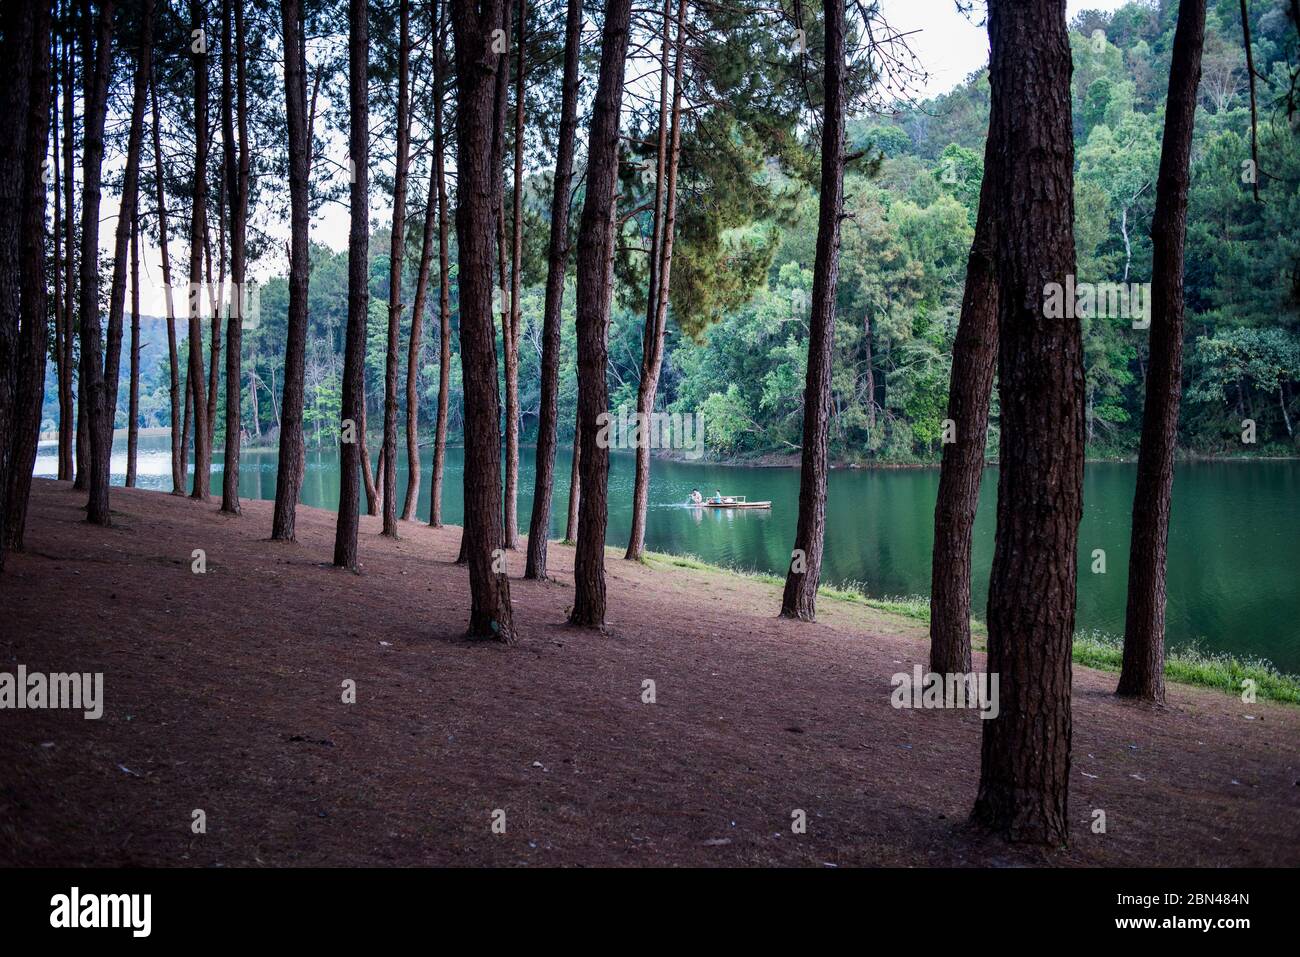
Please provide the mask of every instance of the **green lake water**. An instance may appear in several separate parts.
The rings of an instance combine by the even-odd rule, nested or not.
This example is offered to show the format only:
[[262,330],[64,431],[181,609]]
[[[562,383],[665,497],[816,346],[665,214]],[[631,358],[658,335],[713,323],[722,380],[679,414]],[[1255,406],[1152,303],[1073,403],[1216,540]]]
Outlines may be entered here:
[[[1300,674],[1300,461],[1222,461],[1178,465],[1169,538],[1168,635],[1171,645],[1267,658],[1284,671]],[[795,531],[799,470],[654,461],[646,541],[650,550],[687,555],[730,567],[784,574]],[[855,469],[830,472],[823,582],[855,585],[874,597],[928,595],[937,469]],[[1133,464],[1089,463],[1085,477],[1085,510],[1079,537],[1078,629],[1122,634],[1131,504],[1136,470]],[[974,610],[983,618],[995,525],[996,469],[986,471],[974,535]],[[611,456],[609,544],[625,547],[630,524],[633,456],[616,452]],[[308,450],[302,501],[308,505],[336,509],[340,476],[336,450]],[[277,451],[255,448],[242,453],[240,476],[241,497],[274,499]],[[151,435],[140,439],[139,486],[170,489],[168,437]],[[681,504],[696,486],[707,495],[716,489],[774,503],[771,511],[721,511],[684,508]],[[444,491],[444,521],[461,523],[462,450],[450,449]],[[563,536],[570,469],[570,451],[561,449],[558,456],[552,537]],[[519,521],[526,533],[532,502],[533,448],[521,449]],[[423,452],[420,515],[427,519],[431,448]],[[35,474],[53,477],[56,465],[53,446],[42,444]],[[119,440],[113,452],[113,482],[125,480],[125,443]],[[1093,550],[1106,552],[1106,573],[1092,574]],[[399,486],[405,490],[405,454],[399,459]],[[220,460],[214,464],[213,489],[220,493]]]

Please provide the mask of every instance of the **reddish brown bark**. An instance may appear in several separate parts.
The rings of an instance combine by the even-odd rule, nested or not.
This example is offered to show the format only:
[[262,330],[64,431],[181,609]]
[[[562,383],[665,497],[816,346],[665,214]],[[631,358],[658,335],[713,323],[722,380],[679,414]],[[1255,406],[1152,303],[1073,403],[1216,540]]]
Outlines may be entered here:
[[581,418],[580,413],[575,418],[572,449],[571,471],[565,536],[564,543],[572,545],[576,544],[579,518],[580,492],[581,429]]
[[1071,647],[1074,630],[1078,524],[1081,516],[1084,451],[1084,374],[1079,321],[1045,316],[1044,297],[1051,283],[1063,284],[1076,268],[1073,235],[1073,147],[1070,80],[1072,68],[1064,5],[1057,0],[995,0],[989,7],[992,101],[990,132],[998,158],[994,165],[1000,214],[996,242],[999,291],[999,386],[1001,434],[997,529],[988,603],[988,672],[1000,675],[999,716],[982,722],[981,772],[973,819],[1014,841],[1062,845],[1067,841],[1071,726]]
[[[508,274],[507,239],[504,208],[504,176],[505,132],[508,110],[510,67],[510,43],[513,0],[505,0],[501,9],[500,34],[493,38],[494,47],[501,47],[501,67],[495,78],[493,105],[494,124],[493,129],[492,164],[496,174],[494,185],[494,225],[496,233],[497,284],[493,299],[499,304],[507,414],[503,426],[507,457],[509,457],[511,396],[517,384],[510,379],[514,349],[508,288]],[[501,522],[504,532],[506,512],[503,498]],[[508,534],[502,538],[508,546]]]
[[[183,387],[184,392],[180,448],[182,475],[187,476],[190,468],[189,461],[192,445],[191,441],[193,425],[193,393],[189,384],[190,371],[187,363],[184,374]],[[177,494],[185,495],[183,486]]]
[[409,0],[399,0],[398,91],[396,106],[397,119],[393,211],[390,248],[387,349],[385,376],[384,426],[382,462],[383,500],[382,534],[391,538],[397,538],[397,399],[400,357],[399,347],[402,306],[401,285],[405,245],[406,200],[408,178],[409,148],[409,57],[410,53]]
[[[249,300],[246,288],[246,240],[251,171],[251,157],[248,140],[247,109],[246,41],[243,3],[233,3],[233,48],[230,3],[226,0],[223,10],[223,123],[225,190],[229,205],[230,235],[231,301],[234,305],[227,318],[225,435],[222,498],[222,512],[239,515],[239,461],[242,433],[241,378],[242,327],[251,317],[247,315]],[[234,62],[234,94],[230,91],[232,58]],[[250,390],[256,411],[255,386]]]
[[113,268],[110,290],[104,372],[106,412],[105,427],[108,431],[101,445],[104,455],[95,459],[92,453],[92,467],[100,473],[100,479],[107,489],[110,482],[110,461],[118,399],[126,290],[128,278],[128,255],[132,230],[135,225],[144,116],[146,110],[152,59],[154,8],[153,0],[143,0],[141,43],[136,57],[134,81],[123,186],[115,230]]
[[486,0],[479,4],[452,4],[458,90],[457,135],[458,202],[456,224],[459,252],[460,323],[461,357],[464,376],[465,458],[464,481],[465,523],[463,545],[469,570],[471,605],[468,636],[512,642],[515,636],[509,584],[502,553],[500,440],[499,427],[500,405],[492,303],[493,230],[500,186],[500,175],[493,105],[497,79],[506,66],[504,56],[493,49],[492,32],[502,24],[503,0]]
[[865,315],[863,323],[863,337],[865,377],[866,416],[868,432],[873,432],[876,426],[875,379],[874,372],[874,363],[872,339],[873,333],[870,315]]
[[536,449],[535,482],[524,578],[541,580],[547,577],[547,547],[550,531],[558,423],[559,366],[561,346],[561,315],[565,279],[569,258],[570,193],[576,137],[582,7],[582,0],[567,0],[564,74],[550,221],[547,276],[543,322],[538,435]]
[[[73,489],[83,492],[90,487],[90,412],[86,412],[86,389],[82,386],[81,367],[81,360],[77,360],[77,427],[73,438],[74,458]],[[77,303],[77,316],[78,342],[81,337],[81,303]],[[77,272],[81,274],[81,265],[78,264]],[[81,251],[81,242],[78,242],[78,252]],[[82,283],[78,278],[78,287]]]
[[444,35],[441,29],[434,32],[437,37],[434,116],[434,164],[436,187],[438,191],[440,359],[439,396],[431,481],[430,525],[441,527],[441,510],[448,418],[451,336],[450,312],[449,209],[445,173],[445,145],[443,107],[445,80]]
[[612,293],[611,269],[613,256],[620,117],[629,34],[630,0],[611,0],[605,7],[600,66],[589,137],[586,195],[580,222],[578,248],[583,251],[577,268],[578,404],[581,421],[580,513],[575,561],[575,595],[570,622],[579,627],[604,628],[606,606],[604,557],[607,514],[609,444],[601,439],[598,418],[608,412],[607,360],[609,319]]
[[[75,212],[74,191],[74,138],[72,61],[73,32],[69,26],[62,34],[61,70],[62,74],[63,164],[63,248],[62,357],[59,383],[60,409],[58,451],[58,476],[60,480],[71,480],[74,476],[73,448],[75,439],[76,404],[73,393],[74,361],[75,270],[74,225]],[[71,3],[64,3],[62,14],[70,19]]]
[[944,445],[935,511],[930,608],[930,671],[942,674],[971,672],[971,542],[983,470],[991,391],[997,352],[997,317],[998,301],[994,229],[999,208],[994,190],[996,153],[989,139],[985,152],[985,168],[974,236],[968,260],[962,306],[954,344],[947,415],[955,430],[954,441]]
[[[52,166],[54,211],[53,216],[53,267],[52,271],[54,327],[53,358],[55,363],[57,399],[59,404],[57,478],[62,481],[71,476],[64,459],[64,425],[71,411],[70,396],[64,392],[65,374],[70,371],[64,360],[65,350],[64,315],[65,301],[62,269],[64,260],[61,166],[60,161],[59,123],[60,77],[58,54],[59,43],[56,39],[53,43],[51,67],[53,89],[52,94],[51,151],[53,158]],[[56,2],[56,10],[62,7]]]
[[128,452],[125,485],[132,488],[136,485],[137,471],[140,371],[140,306],[139,283],[139,210],[138,201],[133,208],[131,231],[131,342],[128,417]]
[[375,478],[376,470],[382,472],[383,449],[381,444],[378,467],[372,467],[372,461],[369,452],[367,438],[368,425],[367,418],[368,414],[365,377],[363,368],[361,416],[358,432],[358,440],[360,445],[363,486],[367,502],[366,514],[372,516],[380,515],[380,493]]
[[285,68],[286,115],[288,124],[291,219],[288,319],[275,504],[272,532],[273,540],[294,540],[296,512],[304,461],[303,412],[303,388],[307,326],[307,299],[310,264],[308,247],[309,209],[310,142],[307,127],[307,109],[301,0],[280,0]]
[[183,439],[181,382],[180,378],[175,308],[169,247],[169,238],[160,136],[160,126],[156,82],[151,75],[150,87],[152,106],[152,141],[154,158],[160,253],[166,310],[170,385],[170,429],[173,494],[183,494],[186,471],[186,444]]
[[1206,17],[1206,0],[1181,0],[1173,45],[1163,141],[1152,229],[1153,258],[1149,364],[1135,495],[1133,504],[1124,650],[1117,694],[1163,703],[1165,695],[1164,674],[1167,543],[1181,388],[1184,311],[1184,260],[1191,148]]
[[31,91],[32,43],[35,26],[35,12],[33,4],[13,4],[0,10],[0,50],[8,71],[0,88],[0,108],[16,128],[0,138],[0,570],[3,570],[8,538],[7,527],[11,478],[14,467],[12,437],[16,426],[21,357],[23,213],[26,183],[23,176],[25,120]]
[[[675,229],[677,184],[681,147],[682,89],[685,46],[684,40],[685,0],[679,0],[677,15],[677,36],[674,71],[670,151],[667,161],[666,207],[662,226],[656,225],[657,236],[651,254],[659,261],[651,271],[652,299],[653,305],[647,318],[643,336],[643,354],[638,391],[637,411],[641,422],[648,423],[648,416],[653,412],[662,363],[666,330]],[[643,557],[650,474],[650,454],[648,430],[639,429],[635,457],[632,525],[625,559],[640,561]],[[668,49],[668,3],[664,9],[664,50]],[[659,179],[663,180],[665,164],[661,138],[661,154],[659,162]],[[656,190],[656,221],[659,217],[659,186]]]
[[[663,205],[668,146],[669,110],[668,92],[669,52],[672,46],[671,30],[672,0],[665,0],[663,7],[655,190],[651,237],[648,252],[647,308],[643,333],[643,356],[638,394],[638,412],[642,411],[643,399],[646,388],[647,365],[653,346],[652,340],[657,324],[659,297],[658,275],[663,228]],[[643,550],[646,501],[648,497],[648,458],[638,446],[634,476],[632,523],[625,559],[640,560]]]
[[798,521],[791,562],[784,589],[780,616],[814,621],[825,530],[828,438],[836,292],[839,268],[840,226],[843,202],[845,26],[843,5],[832,3],[826,6],[823,97],[821,186],[808,345]]
[[90,2],[83,3],[83,72],[85,93],[80,280],[81,389],[85,397],[86,436],[89,454],[87,522],[107,526],[110,522],[107,462],[111,447],[111,423],[105,391],[102,338],[99,317],[99,276],[98,249],[102,164],[104,149],[104,127],[111,70],[114,3],[108,0],[100,5],[93,41],[90,35]]
[[[347,436],[348,420],[355,428],[361,419],[367,319],[369,303],[368,272],[369,257],[368,100],[368,12],[366,0],[349,0],[349,155],[352,159],[354,172],[350,186],[350,225],[348,259],[348,305],[341,413],[344,421],[340,444],[340,490],[333,561],[335,566],[355,570],[357,566],[357,539],[359,523],[359,475],[361,448],[356,435]],[[406,42],[404,18],[403,27],[403,51]],[[403,19],[407,11],[403,1]]]
[[[200,319],[202,305],[200,291],[203,280],[203,254],[207,231],[208,87],[207,51],[199,44],[191,43],[194,74],[194,115],[195,159],[189,240],[190,250],[188,305],[189,386],[192,396],[194,468],[191,497],[205,501],[209,495],[211,456],[207,393],[203,356],[203,336]],[[199,0],[190,0],[190,31],[206,31],[204,6]]]
[[4,505],[8,513],[3,520],[3,539],[0,543],[0,569],[3,565],[5,549],[22,551],[32,477],[39,439],[41,411],[44,395],[49,319],[46,274],[46,193],[44,175],[50,123],[50,51],[51,11],[49,3],[36,3],[28,42],[30,71],[28,100],[21,124],[21,229],[18,270],[21,286],[20,320],[15,371],[15,398],[10,445],[10,481]]
[[[214,446],[220,382],[222,331],[222,305],[224,301],[224,224],[219,222],[218,246],[222,251],[220,268],[214,281],[210,232],[205,224],[203,241],[205,274],[210,312],[210,327],[206,394],[207,398],[207,438],[210,460]],[[220,219],[224,221],[225,198],[224,177],[220,177],[216,203]]]
[[[89,415],[86,404],[86,395],[87,389],[81,374],[81,362],[77,361],[77,385],[76,394],[77,414],[74,441],[74,460],[75,464],[73,489],[83,491],[89,489],[90,456],[88,432],[89,426]],[[80,307],[78,302],[77,309],[78,341],[79,339]],[[81,270],[78,263],[78,275]]]
[[[421,473],[418,433],[418,386],[425,306],[434,248],[438,194],[436,156],[431,168],[422,227],[422,237],[407,356],[406,405],[406,440],[408,467],[408,479],[401,517],[405,521],[415,520],[418,502]],[[440,113],[435,117],[434,152],[440,152],[441,38],[439,27],[440,4],[435,0],[430,6],[430,42],[432,46],[435,109]]]
[[517,513],[520,415],[519,392],[519,342],[521,334],[521,314],[520,305],[523,229],[522,199],[523,195],[524,91],[526,51],[525,36],[527,0],[518,0],[518,12],[514,144],[514,157],[511,274],[508,348],[505,353],[506,371],[506,446],[504,512],[505,547],[512,549],[518,548],[518,517]]

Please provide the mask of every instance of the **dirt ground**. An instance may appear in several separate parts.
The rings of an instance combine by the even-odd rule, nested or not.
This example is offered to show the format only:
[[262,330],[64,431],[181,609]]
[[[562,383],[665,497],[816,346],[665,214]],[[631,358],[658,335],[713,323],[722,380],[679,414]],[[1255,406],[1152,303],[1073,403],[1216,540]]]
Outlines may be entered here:
[[[332,570],[333,513],[300,507],[296,545],[269,542],[271,503],[246,501],[242,518],[165,493],[113,489],[114,527],[86,526],[83,495],[64,483],[36,480],[25,554],[13,555],[0,581],[0,672],[104,672],[105,712],[100,721],[59,710],[0,711],[0,864],[9,865],[1105,865],[1295,865],[1300,863],[1300,708],[1247,704],[1216,690],[1171,686],[1169,708],[1158,712],[1113,698],[1114,675],[1075,668],[1070,848],[1048,851],[1013,848],[966,825],[977,782],[981,722],[975,711],[894,709],[889,677],[927,660],[924,627],[861,606],[824,600],[815,626],[777,619],[778,589],[738,576],[636,565],[608,556],[610,636],[569,629],[572,548],[550,546],[555,583],[512,582],[518,646],[467,644],[468,573],[454,565],[460,530],[403,523],[399,542],[380,538],[378,520],[362,517],[361,575]],[[191,572],[195,548],[206,551],[207,574]],[[1095,808],[1106,811],[1106,833],[1092,832]],[[806,812],[807,833],[792,833],[794,811]],[[191,832],[196,808],[206,815],[206,834]],[[644,680],[655,681],[655,704],[642,703]],[[341,700],[347,679],[356,682],[356,703]],[[492,831],[497,810],[504,812],[505,834]]]

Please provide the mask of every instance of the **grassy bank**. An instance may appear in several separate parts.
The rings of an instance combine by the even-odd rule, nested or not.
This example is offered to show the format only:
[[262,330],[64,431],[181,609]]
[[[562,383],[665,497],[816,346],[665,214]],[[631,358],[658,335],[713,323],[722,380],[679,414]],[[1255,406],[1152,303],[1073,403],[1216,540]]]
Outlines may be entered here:
[[[1235,696],[1241,694],[1243,680],[1254,680],[1258,698],[1300,705],[1300,677],[1280,672],[1268,661],[1256,658],[1241,658],[1227,654],[1206,652],[1194,647],[1167,650],[1165,673],[1167,681],[1216,688]],[[852,583],[838,586],[821,585],[819,595],[830,600],[857,604],[929,625],[929,601],[925,596],[869,597],[860,586]],[[1122,638],[1097,632],[1075,634],[1072,659],[1081,666],[1118,673],[1122,660]],[[707,563],[692,556],[647,553],[647,564],[735,575],[779,586],[785,579],[768,573],[739,571]],[[987,631],[983,622],[972,620],[973,643],[976,650],[985,650]]]

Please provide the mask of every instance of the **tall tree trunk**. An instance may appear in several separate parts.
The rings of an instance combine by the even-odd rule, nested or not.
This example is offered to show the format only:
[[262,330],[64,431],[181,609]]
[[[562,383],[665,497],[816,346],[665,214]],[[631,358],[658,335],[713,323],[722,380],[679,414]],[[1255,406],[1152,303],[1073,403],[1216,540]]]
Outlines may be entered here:
[[[80,309],[79,296],[80,266],[76,259],[80,252],[79,237],[75,236],[74,221],[76,214],[73,201],[75,128],[73,110],[76,93],[74,59],[76,55],[77,31],[74,25],[76,16],[85,14],[86,10],[80,0],[69,0],[68,20],[65,49],[65,98],[64,113],[65,135],[65,208],[66,237],[69,252],[65,269],[68,314],[65,321],[69,332],[77,337],[79,346],[80,324]],[[85,404],[85,390],[81,375],[79,358],[73,362],[74,343],[69,338],[66,357],[73,368],[69,371],[69,380],[75,377],[77,384],[74,398],[75,422],[70,426],[73,463],[74,490],[89,489],[89,453],[87,433],[88,417]],[[82,30],[82,41],[89,34]]]
[[291,243],[288,320],[276,492],[272,533],[273,540],[294,540],[297,503],[304,459],[303,416],[303,386],[307,329],[307,300],[310,263],[308,250],[310,146],[307,124],[301,0],[281,0],[285,78],[286,112],[288,124],[291,208]]
[[580,494],[581,487],[580,478],[581,450],[581,418],[580,413],[575,417],[575,423],[572,450],[571,471],[564,544],[576,545],[579,516]]
[[457,134],[458,203],[456,225],[459,251],[460,331],[465,400],[464,541],[472,596],[468,636],[511,642],[515,639],[509,584],[502,555],[500,437],[498,430],[500,413],[492,299],[492,232],[501,171],[495,162],[493,106],[497,76],[506,66],[504,55],[493,48],[492,32],[502,24],[503,0],[484,0],[479,4],[457,3],[452,5],[458,87]]
[[139,210],[138,197],[132,211],[131,244],[131,344],[128,419],[128,454],[126,480],[126,487],[135,487],[137,478],[138,429],[139,413],[140,365],[140,306],[139,283]]
[[579,627],[604,628],[606,606],[604,556],[607,515],[609,444],[600,440],[598,417],[608,412],[607,357],[612,285],[610,267],[612,260],[620,120],[629,34],[630,0],[609,0],[605,9],[600,68],[590,127],[586,194],[580,222],[578,248],[584,251],[577,268],[578,404],[581,421],[580,514],[575,562],[575,596],[570,622]]
[[182,399],[179,365],[175,307],[169,249],[169,233],[168,229],[156,81],[151,74],[152,134],[158,213],[159,240],[167,324],[170,396],[169,404],[172,483],[172,494],[183,495],[186,471],[186,446],[182,436]]
[[[665,0],[663,7],[655,190],[651,240],[648,252],[647,308],[643,336],[643,356],[638,394],[638,412],[642,411],[642,397],[645,390],[646,366],[653,347],[650,341],[656,327],[659,298],[658,274],[663,227],[663,206],[667,161],[669,117],[668,85],[669,67],[669,52],[672,45],[671,30],[672,0]],[[646,500],[648,496],[648,459],[638,445],[634,478],[632,525],[626,559],[640,560],[643,550]],[[645,434],[645,429],[637,429],[639,439]],[[644,460],[644,492],[641,486]]]
[[[54,206],[53,219],[53,261],[52,265],[54,329],[53,358],[55,363],[57,396],[59,409],[57,478],[61,481],[68,477],[63,456],[63,427],[71,406],[66,403],[63,389],[65,369],[64,356],[64,307],[62,267],[64,253],[62,223],[62,192],[59,129],[60,87],[59,40],[53,39],[51,53],[52,95],[52,115],[50,124]],[[62,12],[61,4],[56,2],[56,11]]]
[[518,488],[520,421],[519,382],[519,344],[521,333],[521,315],[520,304],[523,228],[523,154],[527,0],[518,0],[518,16],[514,139],[513,214],[512,240],[509,349],[505,352],[506,372],[506,451],[504,517],[505,545],[511,549],[518,549]]
[[[504,428],[507,459],[509,455],[509,412],[513,390],[517,384],[510,381],[511,357],[513,352],[510,302],[508,296],[508,270],[506,246],[507,240],[504,210],[504,166],[505,132],[508,110],[510,67],[510,43],[513,0],[505,0],[501,10],[500,33],[494,37],[494,46],[501,46],[501,66],[495,78],[493,105],[494,116],[492,161],[496,176],[494,183],[494,224],[496,231],[496,251],[498,276],[495,299],[499,300],[506,399],[506,416]],[[504,532],[506,512],[503,499],[501,521]],[[512,547],[506,537],[506,547]]]
[[258,387],[260,380],[258,373],[258,357],[255,351],[250,356],[249,383],[250,408],[253,430],[253,436],[255,443],[261,440],[260,419],[260,412],[258,394]]
[[[677,15],[677,37],[671,129],[671,144],[667,167],[667,190],[664,222],[657,243],[658,266],[651,270],[654,288],[654,303],[652,315],[648,316],[643,337],[643,357],[638,393],[638,439],[636,447],[632,526],[625,559],[640,561],[643,557],[650,474],[649,416],[653,413],[662,363],[669,298],[675,227],[677,183],[681,147],[682,91],[685,38],[686,0],[679,0]],[[668,45],[668,4],[665,8],[664,42],[665,58]],[[662,179],[665,164],[661,160],[659,172]]]
[[431,271],[436,220],[437,196],[435,182],[436,174],[431,171],[422,232],[421,251],[414,298],[407,355],[407,374],[405,394],[406,414],[405,434],[408,464],[407,485],[400,518],[404,521],[413,521],[416,517],[422,473],[420,461],[418,429],[419,374],[423,335],[423,313],[425,309],[429,276]]
[[[86,394],[87,388],[82,377],[81,363],[78,359],[76,400],[77,406],[77,417],[74,442],[75,451],[74,490],[84,491],[89,488],[90,456],[89,441],[89,414],[86,404]],[[80,305],[78,301],[78,313],[77,324],[79,337],[80,323]],[[78,263],[78,285],[80,268]]]
[[[226,375],[226,425],[223,480],[222,511],[239,515],[239,461],[242,433],[241,378],[242,326],[248,318],[249,299],[246,288],[246,242],[251,170],[251,157],[248,140],[247,111],[246,40],[243,3],[235,2],[234,7],[235,112],[237,117],[238,147],[236,156],[235,125],[230,113],[232,107],[230,94],[231,26],[228,11],[224,17],[223,106],[223,138],[225,142],[226,194],[230,201],[231,301],[236,304],[227,319]],[[256,418],[256,389],[250,385],[254,414]]]
[[[75,325],[79,344],[81,305],[79,298],[81,270],[76,258],[80,253],[80,236],[74,241],[74,205],[71,201],[74,179],[72,170],[74,137],[75,65],[73,61],[77,30],[74,24],[79,18],[86,18],[87,24],[82,25],[80,41],[89,44],[91,36],[88,24],[90,5],[79,0],[70,0],[65,81],[65,128],[68,150],[65,154],[66,191],[69,200],[65,214],[67,218],[67,236],[70,248],[66,272],[68,289],[69,309],[75,304],[77,314],[68,318],[69,330]],[[76,363],[76,419],[72,443],[74,451],[74,489],[83,491],[89,489],[89,445],[88,434],[89,414],[86,403],[88,384],[82,377],[80,356]],[[84,62],[86,51],[78,51]],[[83,130],[83,169],[85,143]],[[73,271],[74,261],[76,265],[75,280]],[[72,346],[67,353],[72,356]],[[82,203],[86,199],[83,190]]]
[[[209,302],[211,312],[208,361],[208,374],[206,391],[207,401],[207,438],[210,458],[214,445],[220,381],[220,361],[222,334],[222,312],[224,277],[220,272],[214,283],[210,237],[209,231],[205,225],[203,240],[204,250],[204,264]],[[218,189],[217,210],[225,210],[224,185]],[[224,177],[219,177],[219,183],[224,184]],[[219,246],[223,243],[219,237]]]
[[999,206],[995,193],[997,153],[991,138],[986,142],[985,168],[973,241],[968,259],[963,301],[954,345],[947,415],[955,429],[954,441],[944,445],[935,511],[930,610],[930,670],[941,675],[971,672],[971,542],[984,463],[990,400],[997,350],[997,319],[998,299],[994,232]]
[[438,192],[440,357],[439,394],[431,482],[430,526],[442,526],[442,501],[448,418],[451,337],[449,279],[449,208],[445,175],[445,146],[443,105],[446,73],[444,29],[440,20],[434,34],[437,47],[435,53],[434,164],[436,187]]
[[[189,382],[190,373],[188,360],[187,360],[183,385],[184,392],[182,429],[181,430],[181,457],[183,476],[188,476],[190,454],[192,447],[191,441],[193,424],[193,394]],[[185,495],[184,487],[178,494]]]
[[45,381],[49,322],[46,271],[46,195],[44,175],[50,123],[50,55],[51,9],[49,2],[34,4],[28,44],[29,86],[26,109],[22,116],[20,204],[21,208],[21,231],[18,263],[21,297],[15,375],[15,395],[10,450],[10,479],[5,503],[8,513],[3,520],[4,539],[0,543],[0,569],[3,569],[5,550],[22,551],[27,509],[38,445]]
[[824,540],[829,420],[836,294],[839,268],[840,226],[843,205],[845,25],[843,4],[836,2],[826,5],[821,180],[818,229],[814,268],[804,408],[799,509],[794,549],[783,593],[781,612],[783,617],[814,621]]
[[101,445],[103,454],[91,462],[105,488],[109,486],[111,452],[117,411],[126,291],[128,276],[128,255],[137,204],[141,148],[152,61],[154,6],[153,0],[144,0],[142,11],[142,27],[141,42],[136,62],[123,188],[115,229],[113,267],[110,291],[104,373],[106,410],[104,426],[107,431]]
[[[363,486],[367,502],[366,514],[370,516],[378,516],[380,511],[380,501],[379,490],[376,484],[375,474],[368,448],[367,436],[368,426],[367,419],[368,415],[364,369],[363,367],[361,416],[358,432],[358,438],[360,445]],[[378,470],[382,472],[383,451],[381,442]]]
[[[436,157],[431,168],[423,222],[421,248],[412,313],[407,359],[406,402],[406,440],[408,464],[408,479],[401,517],[405,522],[416,519],[421,473],[418,433],[418,385],[423,334],[424,313],[433,254],[438,199]],[[440,61],[439,4],[436,0],[430,6],[430,40],[434,62],[435,109],[440,111],[441,65]],[[440,119],[440,115],[435,119],[434,152],[439,152]]]
[[[196,40],[191,45],[194,72],[195,92],[194,104],[195,162],[189,242],[190,250],[188,305],[189,385],[193,398],[193,437],[195,466],[191,497],[205,501],[209,495],[211,455],[209,439],[207,392],[204,379],[203,337],[200,319],[202,306],[199,292],[203,281],[203,255],[206,238],[208,133],[207,122],[208,100],[208,71],[206,46]],[[206,36],[205,12],[201,0],[190,0],[191,36],[196,31],[203,31],[199,36]]]
[[1123,665],[1116,693],[1162,703],[1165,697],[1164,672],[1167,543],[1181,387],[1184,310],[1184,260],[1191,148],[1205,28],[1206,0],[1180,0],[1166,104],[1164,133],[1152,228],[1153,258],[1149,363],[1136,487],[1133,506]]
[[648,273],[647,292],[646,328],[653,327],[659,299],[658,271],[660,258],[660,246],[663,234],[663,207],[668,159],[670,114],[668,97],[670,64],[669,58],[672,47],[671,25],[673,0],[664,0],[662,15],[662,37],[658,110],[655,189],[651,241],[647,257],[647,269]]
[[399,0],[399,28],[397,126],[392,226],[390,248],[387,348],[385,389],[383,455],[383,506],[382,535],[397,539],[397,413],[400,352],[400,324],[403,305],[401,283],[404,262],[407,178],[410,133],[409,82],[410,35],[409,30],[409,0]]
[[85,0],[83,16],[85,33],[83,59],[86,94],[85,101],[80,281],[82,391],[86,394],[87,430],[90,458],[87,521],[106,526],[110,524],[108,477],[108,463],[111,450],[112,426],[104,376],[103,347],[99,318],[99,278],[98,247],[104,131],[112,60],[113,0],[101,3],[93,42],[89,38],[90,4]]
[[582,0],[567,0],[564,73],[551,211],[547,277],[543,321],[539,414],[533,501],[528,538],[525,578],[540,580],[547,578],[547,549],[551,520],[558,421],[559,364],[562,346],[561,325],[564,286],[569,257],[570,194],[576,138],[580,48],[582,21]]
[[[345,425],[350,420],[354,428],[361,418],[369,293],[368,283],[369,219],[368,135],[369,131],[368,91],[368,10],[366,0],[349,0],[349,151],[354,171],[350,186],[350,225],[348,259],[348,308],[341,411],[345,424],[340,443],[340,491],[333,562],[336,567],[356,570],[359,514],[361,448],[354,433],[349,440]],[[402,1],[402,51],[406,51],[406,1]],[[392,497],[391,487],[386,502]]]
[[870,314],[864,317],[863,327],[864,361],[866,370],[865,374],[866,416],[868,433],[874,432],[876,420],[874,361],[872,341],[873,334]]
[[[70,331],[75,326],[79,347],[81,328],[81,311],[80,292],[81,266],[77,258],[81,253],[80,236],[75,236],[73,223],[75,207],[71,200],[74,183],[73,169],[75,128],[74,111],[76,94],[74,58],[78,56],[85,60],[87,51],[77,50],[78,43],[89,44],[92,36],[89,26],[90,5],[80,0],[69,0],[65,70],[65,141],[68,145],[65,160],[67,234],[70,249],[65,274],[67,278],[69,309],[75,306],[76,312],[67,318]],[[82,375],[81,360],[79,355],[75,363],[76,393],[76,420],[73,428],[74,490],[89,490],[89,462],[90,456],[88,432],[89,416],[87,405],[88,384]],[[83,127],[82,164],[84,169],[85,140]],[[72,357],[73,347],[68,345],[68,355]],[[83,99],[83,115],[87,102]],[[86,198],[83,189],[82,204]]]
[[27,108],[32,92],[32,42],[35,30],[35,4],[23,3],[5,7],[0,24],[3,40],[0,50],[4,57],[6,76],[0,90],[0,107],[17,129],[13,134],[0,137],[0,570],[3,570],[8,539],[7,528],[11,475],[14,468],[12,438],[16,427],[21,358],[21,344],[23,264],[23,212],[26,184],[23,172]]
[[[73,32],[68,25],[62,32],[61,64],[62,68],[61,101],[64,134],[62,147],[63,233],[63,302],[55,306],[62,309],[62,347],[59,383],[59,402],[60,410],[58,448],[58,476],[60,480],[71,480],[74,476],[73,452],[76,409],[73,393],[74,353],[75,268],[74,263],[74,145],[72,51]],[[70,24],[71,5],[65,2],[61,10]],[[60,228],[56,220],[55,231]],[[57,168],[58,158],[56,153],[55,162]]]
[[1070,81],[1072,68],[1064,5],[1058,0],[994,0],[989,7],[992,101],[989,133],[998,152],[995,189],[1000,211],[996,242],[999,291],[999,379],[1001,442],[996,540],[988,601],[988,673],[1000,675],[1000,716],[982,723],[981,772],[973,819],[1013,840],[1060,845],[1067,841],[1071,721],[1071,646],[1074,629],[1078,523],[1081,517],[1084,450],[1084,372],[1079,321],[1045,316],[1045,291],[1076,272],[1073,233],[1073,148]]

